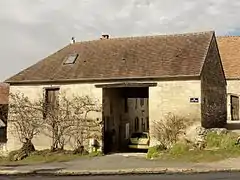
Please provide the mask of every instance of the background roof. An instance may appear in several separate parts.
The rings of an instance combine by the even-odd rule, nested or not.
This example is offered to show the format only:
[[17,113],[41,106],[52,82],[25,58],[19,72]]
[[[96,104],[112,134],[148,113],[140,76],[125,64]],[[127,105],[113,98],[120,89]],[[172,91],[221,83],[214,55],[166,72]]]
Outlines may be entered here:
[[0,104],[8,104],[9,90],[9,85],[5,83],[0,83]]
[[240,78],[240,36],[223,36],[221,37],[217,37],[217,41],[221,58],[223,65],[224,70],[226,78]]

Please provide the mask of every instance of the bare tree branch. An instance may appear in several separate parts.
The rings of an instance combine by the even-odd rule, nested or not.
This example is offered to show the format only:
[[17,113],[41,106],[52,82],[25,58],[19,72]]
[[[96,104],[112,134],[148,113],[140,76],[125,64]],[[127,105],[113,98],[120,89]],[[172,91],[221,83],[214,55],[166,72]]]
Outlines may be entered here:
[[171,113],[169,113],[163,120],[155,121],[153,127],[153,135],[157,140],[158,141],[167,148],[171,147],[171,146],[179,140],[179,137],[185,133],[186,129],[193,121],[190,120],[179,116],[177,116]]
[[94,119],[89,119],[88,115],[92,112],[101,112],[101,107],[98,102],[93,100],[93,98],[86,96],[72,96],[71,98],[67,98],[64,94],[62,94],[58,105],[53,107],[47,112],[46,111],[47,115],[44,119],[44,126],[45,134],[52,139],[52,145],[51,149],[54,150],[59,149],[63,149],[66,143],[73,139],[74,143],[74,148],[78,148],[84,145],[84,142],[88,140],[95,130],[99,126],[98,122]]
[[51,149],[54,150],[63,149],[67,142],[73,140],[74,144],[74,148],[78,148],[86,145],[88,140],[93,137],[100,140],[101,132],[101,121],[90,117],[94,117],[94,114],[90,115],[92,113],[97,113],[101,112],[101,107],[100,103],[89,96],[72,96],[71,98],[67,98],[64,94],[59,95],[60,99],[56,104],[46,104],[41,98],[37,101],[32,102],[25,95],[20,93],[15,94],[10,94],[11,99],[10,108],[11,112],[10,120],[13,127],[12,131],[16,132],[20,142],[24,143],[27,139],[31,141],[34,137],[41,133],[42,133],[51,138],[52,142]]
[[12,130],[14,135],[16,135],[15,132],[17,133],[17,137],[19,138],[20,142],[24,143],[27,139],[31,141],[33,137],[39,134],[41,130],[42,124],[41,117],[39,113],[39,109],[42,107],[36,102],[31,102],[24,94],[20,93],[16,93],[14,94],[10,94],[11,103],[10,103],[9,107],[11,115],[8,121],[10,121],[13,128]]

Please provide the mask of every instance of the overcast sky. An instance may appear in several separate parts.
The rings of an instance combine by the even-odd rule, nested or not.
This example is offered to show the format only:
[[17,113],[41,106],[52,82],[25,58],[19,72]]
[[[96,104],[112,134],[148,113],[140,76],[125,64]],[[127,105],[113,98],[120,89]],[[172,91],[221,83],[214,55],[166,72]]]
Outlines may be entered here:
[[160,34],[179,33],[197,31],[202,31],[215,30],[218,35],[240,35],[240,0],[0,0],[0,60],[1,64],[0,75],[0,82],[24,69],[68,44],[72,36],[76,37],[77,41],[97,39],[104,33],[108,33],[111,37]]

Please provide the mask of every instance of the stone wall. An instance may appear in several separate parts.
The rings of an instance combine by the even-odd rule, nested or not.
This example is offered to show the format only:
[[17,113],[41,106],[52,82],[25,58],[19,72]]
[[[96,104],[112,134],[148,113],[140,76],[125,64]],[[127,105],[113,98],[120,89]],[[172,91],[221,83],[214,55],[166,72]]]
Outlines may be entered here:
[[[60,87],[60,94],[64,94],[65,97],[71,98],[73,95],[78,96],[88,95],[102,103],[102,89],[100,88],[95,88],[94,84],[80,84],[64,85],[59,84],[57,85],[44,85],[22,86],[21,85],[15,86],[11,86],[10,89],[10,93],[15,93],[20,92],[24,94],[26,96],[32,101],[42,99],[44,98],[44,88],[53,87]],[[7,145],[6,149],[8,152],[14,150],[19,149],[22,145],[17,137],[17,133],[13,131],[13,129],[11,121],[8,122],[7,134],[8,142],[7,140]],[[45,149],[49,149],[51,145],[51,139],[47,136],[42,133],[34,138],[32,142],[37,150]],[[101,121],[102,117],[102,113],[100,112],[98,113],[92,113],[88,116],[91,118],[99,119]],[[72,149],[73,147],[72,141],[65,145],[66,150],[67,149]],[[9,110],[8,119],[11,119],[12,114],[11,113],[11,107]],[[9,102],[11,105],[11,99],[10,97]],[[102,139],[101,136],[100,139]],[[99,143],[102,144],[102,142]]]
[[151,139],[150,146],[154,146],[157,142],[153,137],[153,131],[154,121],[158,121],[164,119],[168,113],[172,113],[178,116],[180,116],[190,120],[200,121],[201,117],[201,84],[200,80],[180,80],[176,81],[164,81],[158,82],[157,87],[149,87],[149,113],[150,133]]
[[227,109],[226,102],[227,104],[226,89],[226,83],[223,70],[222,68],[221,61],[218,51],[215,37],[214,37],[210,45],[209,51],[206,58],[205,63],[203,67],[201,79],[202,84],[201,82],[202,106],[202,126],[206,128],[211,128],[224,127],[226,123],[227,115]]

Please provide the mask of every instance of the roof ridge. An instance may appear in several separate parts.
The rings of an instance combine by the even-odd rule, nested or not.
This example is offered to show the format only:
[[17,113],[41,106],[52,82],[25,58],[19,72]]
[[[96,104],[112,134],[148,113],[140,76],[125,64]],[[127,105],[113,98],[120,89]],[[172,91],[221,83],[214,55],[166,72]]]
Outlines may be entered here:
[[181,33],[165,34],[146,35],[142,36],[138,35],[140,36],[133,36],[119,37],[115,37],[104,40],[97,39],[91,40],[79,41],[73,44],[91,43],[89,42],[103,41],[116,40],[133,39],[151,38],[160,37],[175,37],[184,36],[195,35],[208,34],[212,34],[216,31],[210,30],[212,31],[203,31],[193,32]]
[[211,48],[211,44],[215,37],[215,32],[213,32],[207,46],[206,45],[205,53],[203,57],[203,58],[200,71],[200,75],[201,75],[203,71],[204,65],[206,61],[207,55],[208,57],[209,49]]

